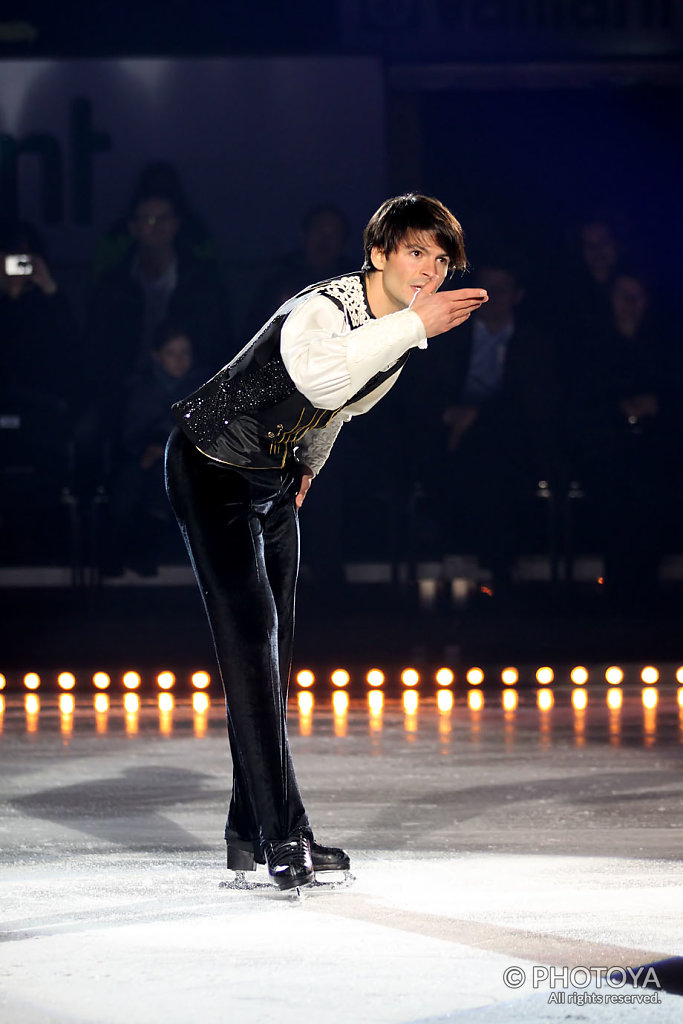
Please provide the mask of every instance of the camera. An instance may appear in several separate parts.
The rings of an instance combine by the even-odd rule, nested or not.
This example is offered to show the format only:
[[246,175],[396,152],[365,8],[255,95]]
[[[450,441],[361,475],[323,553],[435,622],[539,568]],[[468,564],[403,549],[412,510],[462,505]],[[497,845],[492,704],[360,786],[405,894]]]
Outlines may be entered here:
[[5,274],[8,276],[29,276],[33,274],[33,262],[31,256],[27,254],[8,254],[5,258]]

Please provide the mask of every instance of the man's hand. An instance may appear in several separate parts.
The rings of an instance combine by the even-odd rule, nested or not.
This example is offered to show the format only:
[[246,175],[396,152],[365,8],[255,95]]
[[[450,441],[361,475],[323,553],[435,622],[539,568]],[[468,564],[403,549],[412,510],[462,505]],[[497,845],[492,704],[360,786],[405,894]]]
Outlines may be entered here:
[[163,457],[165,449],[163,445],[153,444],[148,444],[141,457],[140,463],[140,467],[144,470],[150,469],[157,461]]
[[639,418],[649,416],[656,416],[659,412],[659,404],[656,394],[648,393],[633,396],[623,400],[620,404],[621,413],[628,418],[632,417]]
[[299,491],[295,499],[296,508],[301,508],[307,492],[310,487],[313,478],[313,474],[308,472],[304,472],[301,479]]
[[439,283],[435,274],[416,294],[410,305],[411,309],[419,315],[425,327],[426,336],[430,338],[445,332],[461,324],[489,298],[486,291],[480,288],[461,289],[435,294]]
[[478,415],[478,410],[476,406],[460,405],[450,407],[445,410],[443,414],[443,421],[449,429],[449,435],[447,445],[448,451],[454,451],[458,445],[462,437],[474,422]]
[[32,256],[33,268],[32,282],[46,295],[50,296],[55,294],[58,289],[46,263],[41,256]]

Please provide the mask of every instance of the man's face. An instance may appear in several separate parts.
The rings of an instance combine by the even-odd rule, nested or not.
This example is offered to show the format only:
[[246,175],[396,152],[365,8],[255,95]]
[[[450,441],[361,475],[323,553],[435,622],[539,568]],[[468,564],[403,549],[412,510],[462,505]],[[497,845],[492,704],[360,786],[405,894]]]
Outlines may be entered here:
[[131,233],[142,248],[165,248],[172,243],[179,227],[179,221],[170,204],[166,200],[151,198],[138,204],[134,216],[129,225]]
[[585,263],[591,273],[599,280],[604,280],[610,275],[617,262],[618,256],[617,245],[609,225],[602,222],[597,222],[584,225],[581,231],[581,238],[582,250]]
[[507,323],[514,319],[515,308],[521,300],[524,294],[517,284],[514,275],[505,269],[489,268],[483,267],[477,276],[477,283],[488,292],[488,300],[477,313],[478,318],[482,319],[485,323]]
[[165,372],[171,377],[179,379],[189,371],[192,365],[192,347],[189,339],[181,335],[168,340],[155,355],[157,361]]
[[397,250],[388,254],[377,248],[372,249],[372,264],[382,275],[382,288],[387,302],[396,310],[407,308],[423,286],[436,276],[438,288],[442,284],[448,272],[449,264],[448,256],[431,233],[408,235],[400,244]]
[[638,323],[642,320],[647,310],[649,303],[648,293],[642,283],[636,278],[624,275],[617,278],[613,288],[611,297],[614,314],[618,321],[632,321]]

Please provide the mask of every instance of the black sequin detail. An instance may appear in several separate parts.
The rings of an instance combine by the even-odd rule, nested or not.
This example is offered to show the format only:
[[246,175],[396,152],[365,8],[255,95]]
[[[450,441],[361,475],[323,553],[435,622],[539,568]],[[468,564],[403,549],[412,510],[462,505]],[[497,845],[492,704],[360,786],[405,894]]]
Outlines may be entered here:
[[222,372],[206,385],[177,405],[174,410],[180,423],[184,421],[198,444],[212,442],[222,427],[226,426],[233,417],[241,413],[252,413],[270,408],[289,397],[296,391],[296,387],[288,373],[280,356],[276,355],[263,365],[254,365],[231,379]]

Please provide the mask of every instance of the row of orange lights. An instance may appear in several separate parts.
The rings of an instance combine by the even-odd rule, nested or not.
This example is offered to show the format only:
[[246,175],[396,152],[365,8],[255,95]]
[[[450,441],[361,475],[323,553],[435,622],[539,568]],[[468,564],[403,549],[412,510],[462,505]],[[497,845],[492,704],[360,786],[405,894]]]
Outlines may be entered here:
[[[439,687],[450,687],[455,681],[455,674],[451,668],[443,667],[436,671],[434,678]],[[550,666],[544,666],[536,669],[535,678],[539,685],[547,686],[555,682],[555,672]],[[170,690],[176,685],[176,675],[169,670],[157,673],[156,682],[160,690]],[[404,686],[411,688],[420,684],[421,674],[414,668],[405,668],[399,677]],[[349,685],[352,677],[346,669],[338,668],[331,673],[330,680],[335,687],[343,688]],[[611,685],[619,686],[624,680],[624,670],[617,666],[609,666],[604,673],[604,679]],[[122,676],[122,684],[126,690],[136,690],[141,686],[142,678],[137,671],[127,671]],[[195,690],[203,690],[209,687],[212,678],[205,670],[192,673],[191,682]],[[575,666],[569,673],[570,681],[578,686],[585,685],[589,679],[589,671],[583,666]],[[660,679],[660,671],[655,666],[645,666],[640,673],[640,679],[647,685],[655,685]],[[372,688],[382,687],[386,680],[385,673],[376,667],[366,673],[366,682]],[[466,683],[474,687],[482,685],[486,679],[482,668],[472,667],[465,674]],[[60,688],[65,691],[75,689],[77,677],[71,672],[65,671],[58,674],[57,681]],[[109,673],[100,671],[93,674],[92,683],[97,690],[107,690],[113,681]],[[308,668],[297,672],[296,681],[301,688],[311,688],[316,680],[315,674]],[[503,669],[500,678],[504,685],[513,687],[519,682],[519,672],[514,666]],[[42,681],[39,673],[29,672],[23,676],[24,687],[28,690],[39,690]],[[683,665],[676,670],[675,677],[678,683],[683,684]],[[0,673],[0,691],[6,687],[6,677]]]
[[[142,679],[140,673],[133,671],[127,671],[122,676],[122,684],[126,690],[133,691],[141,687]],[[170,671],[162,671],[156,675],[156,681],[159,689],[167,691],[172,689],[176,683],[176,675]],[[112,679],[109,673],[98,671],[92,675],[92,684],[97,690],[104,691],[111,687]],[[197,671],[192,674],[191,678],[192,686],[197,690],[204,690],[210,686],[211,676],[206,671]],[[58,686],[64,691],[72,691],[76,686],[76,676],[71,672],[65,671],[59,673],[57,677]],[[24,687],[28,690],[34,691],[40,688],[42,681],[40,675],[34,672],[24,674],[23,681]],[[0,673],[0,691],[6,688],[6,677]]]
[[[416,713],[419,705],[419,695],[417,690],[411,688],[404,691],[402,698],[403,710],[410,715]],[[536,702],[539,709],[543,711],[553,709],[555,702],[555,696],[553,691],[547,688],[537,690]],[[454,705],[453,692],[446,687],[437,692],[437,708],[443,712],[450,711]],[[368,692],[368,705],[371,713],[380,714],[384,705],[384,695],[381,690],[373,689]],[[344,714],[350,705],[348,695],[342,690],[337,690],[332,694],[333,708],[336,714]],[[515,711],[519,704],[519,693],[512,688],[502,692],[501,702],[505,711]],[[642,704],[647,709],[652,709],[658,706],[659,696],[656,688],[648,686],[643,688],[641,695]],[[474,688],[467,693],[467,704],[472,711],[484,708],[485,698],[481,690]],[[298,706],[301,713],[307,715],[312,712],[314,703],[312,694],[307,690],[301,690],[298,695]],[[611,688],[606,695],[607,706],[612,710],[619,710],[623,703],[623,692],[617,688]],[[578,711],[585,709],[588,705],[588,693],[582,689],[577,689],[572,692],[571,699],[572,706]],[[683,710],[683,686],[678,691],[678,704]]]
[[[450,687],[455,681],[455,674],[451,668],[443,667],[437,670],[434,676],[436,683],[441,687]],[[625,675],[624,670],[617,666],[610,666],[605,670],[604,677],[609,684],[618,686],[623,682]],[[475,688],[485,682],[485,673],[480,667],[471,667],[465,674],[466,682]],[[550,666],[544,666],[537,669],[535,677],[539,685],[547,686],[555,681],[555,672]],[[415,668],[405,668],[400,675],[401,682],[407,687],[414,687],[420,684],[420,674]],[[589,671],[583,666],[575,666],[569,673],[570,680],[577,686],[585,685],[589,679]],[[349,684],[351,678],[348,671],[340,668],[333,671],[330,676],[330,680],[335,687],[342,688]],[[659,670],[653,666],[645,666],[640,673],[641,681],[648,685],[654,685],[659,681],[660,675]],[[386,679],[384,672],[376,668],[368,671],[365,678],[368,685],[374,688],[381,687]],[[316,675],[309,669],[303,669],[296,674],[296,681],[301,688],[313,687]],[[501,671],[501,682],[507,686],[515,686],[519,680],[519,671],[512,666]],[[675,676],[677,681],[683,685],[683,665],[676,670]]]
[[[544,688],[537,691],[536,703],[540,710],[551,710],[555,703],[555,696],[552,690]],[[407,689],[403,694],[402,703],[405,711],[410,714],[416,713],[419,703],[419,693],[413,689]],[[368,694],[368,706],[373,714],[381,713],[384,705],[384,695],[381,690],[372,689]],[[333,693],[333,708],[336,714],[344,714],[349,708],[348,694],[338,690]],[[443,688],[437,695],[437,705],[440,711],[450,711],[454,705],[453,692]],[[641,696],[644,708],[656,708],[659,698],[657,688],[644,687]],[[518,707],[519,695],[515,690],[505,690],[502,695],[502,705],[505,711],[514,711]],[[298,696],[298,705],[300,712],[306,715],[312,712],[314,703],[312,694],[304,689]],[[124,710],[128,713],[136,713],[140,708],[140,699],[137,693],[128,691],[123,697]],[[623,694],[619,689],[612,688],[606,694],[606,703],[611,710],[618,710],[623,704]],[[206,693],[200,691],[193,694],[193,709],[199,713],[205,713],[211,704]],[[473,710],[480,710],[485,704],[484,694],[480,690],[474,689],[468,692],[468,706]],[[59,707],[63,714],[72,714],[75,710],[75,699],[72,693],[63,693],[60,697]],[[588,693],[579,689],[572,692],[571,701],[576,710],[582,710],[588,706]],[[174,699],[170,693],[162,692],[158,698],[159,710],[166,712],[173,711]],[[103,693],[97,693],[93,701],[96,712],[106,712],[109,708],[109,697]],[[35,714],[40,708],[38,696],[33,693],[26,696],[26,710]],[[678,691],[678,703],[683,709],[683,687]]]
[[[133,691],[127,691],[123,697],[123,708],[128,713],[135,713],[139,711],[141,704],[139,695]],[[199,713],[206,713],[210,706],[210,701],[208,696],[205,692],[199,691],[193,694],[192,703],[194,710]],[[75,712],[76,702],[74,695],[69,692],[63,692],[59,698],[59,707],[61,712],[65,714],[71,714]],[[109,710],[110,704],[110,699],[106,693],[99,692],[94,696],[93,705],[96,712],[105,712]],[[173,696],[168,692],[161,692],[158,698],[158,706],[161,711],[172,711],[175,705]],[[40,709],[40,699],[34,691],[26,695],[26,710],[31,713],[37,713]]]

